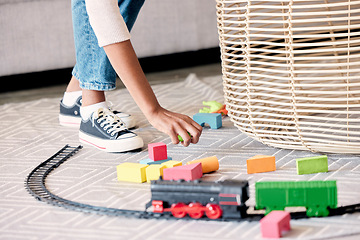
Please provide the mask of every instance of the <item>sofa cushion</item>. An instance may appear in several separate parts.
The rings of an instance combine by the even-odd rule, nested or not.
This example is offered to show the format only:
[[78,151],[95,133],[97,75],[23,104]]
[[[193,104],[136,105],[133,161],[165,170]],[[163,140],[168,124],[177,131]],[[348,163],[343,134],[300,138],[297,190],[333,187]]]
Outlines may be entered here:
[[[71,15],[71,0],[0,0],[0,61],[7,64],[0,64],[0,76],[42,71],[72,67],[75,63],[75,53]],[[216,2],[207,0],[147,0],[131,33],[132,42],[137,54],[141,58],[212,48],[218,46],[216,7]]]

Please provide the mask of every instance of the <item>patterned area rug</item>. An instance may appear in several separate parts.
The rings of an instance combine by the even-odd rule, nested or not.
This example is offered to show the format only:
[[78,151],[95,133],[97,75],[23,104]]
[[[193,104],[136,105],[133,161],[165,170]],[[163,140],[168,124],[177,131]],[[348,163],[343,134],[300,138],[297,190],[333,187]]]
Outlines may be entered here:
[[[76,129],[62,127],[58,123],[58,109],[60,99],[44,99],[36,101],[2,105],[0,119],[0,197],[0,239],[128,239],[207,239],[261,239],[260,226],[258,222],[229,222],[169,220],[142,220],[131,218],[102,216],[72,211],[42,203],[34,199],[24,188],[24,180],[31,170],[67,144],[74,146],[79,145]],[[358,155],[329,154],[329,173],[302,175],[296,175],[296,158],[320,155],[310,152],[279,149],[266,146],[240,133],[228,118],[223,119],[223,128],[215,130],[205,127],[200,142],[186,148],[172,144],[169,137],[153,128],[144,117],[125,88],[108,93],[108,99],[113,102],[115,109],[129,112],[138,118],[138,128],[134,131],[144,139],[145,144],[162,141],[167,144],[169,156],[176,160],[186,162],[190,160],[216,155],[220,162],[220,168],[217,172],[203,176],[203,180],[246,179],[250,184],[250,198],[246,204],[254,206],[254,185],[255,181],[286,180],[337,180],[339,206],[360,203],[360,159]],[[85,146],[81,151],[53,172],[47,179],[47,186],[57,195],[70,200],[99,206],[143,210],[150,197],[149,184],[145,183],[141,184],[118,182],[116,178],[116,165],[125,162],[135,162],[147,158],[147,146],[138,152],[132,152],[119,154],[107,153]],[[202,101],[215,100],[223,102],[221,76],[199,79],[194,75],[190,75],[185,81],[170,84],[156,85],[153,88],[161,104],[168,109],[193,116],[202,106]],[[285,234],[283,238],[294,239],[360,239],[360,213],[335,217],[291,220],[292,230]],[[277,171],[250,175],[246,173],[246,159],[257,154],[272,155],[276,156]]]

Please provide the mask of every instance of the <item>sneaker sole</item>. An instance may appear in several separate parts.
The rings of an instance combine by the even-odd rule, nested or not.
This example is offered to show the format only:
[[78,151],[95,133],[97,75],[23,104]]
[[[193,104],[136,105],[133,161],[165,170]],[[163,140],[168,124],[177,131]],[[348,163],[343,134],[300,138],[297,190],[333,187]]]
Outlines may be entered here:
[[117,140],[105,140],[95,137],[89,135],[82,132],[79,132],[79,139],[81,143],[95,147],[103,151],[108,152],[124,152],[142,148],[144,145],[142,138],[138,136],[134,137]]
[[[59,114],[59,121],[60,125],[67,127],[78,128],[80,127],[81,119],[81,117],[75,117]],[[131,115],[130,117],[122,118],[120,119],[127,125],[125,126],[129,129],[131,129],[135,128],[135,121],[133,117]]]
[[81,121],[81,117],[75,117],[59,114],[59,121],[60,125],[68,127],[77,128],[79,128]]

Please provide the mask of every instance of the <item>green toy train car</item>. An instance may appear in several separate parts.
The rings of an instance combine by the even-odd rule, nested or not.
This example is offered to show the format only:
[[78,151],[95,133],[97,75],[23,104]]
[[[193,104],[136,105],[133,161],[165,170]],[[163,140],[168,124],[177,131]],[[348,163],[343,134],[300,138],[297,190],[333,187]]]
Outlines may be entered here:
[[256,209],[266,209],[265,214],[267,214],[274,210],[284,210],[285,207],[295,207],[302,206],[307,208],[306,213],[308,217],[321,216],[328,216],[329,212],[328,208],[337,208],[337,192],[336,181],[287,181],[285,182],[258,182],[255,184],[256,198]]

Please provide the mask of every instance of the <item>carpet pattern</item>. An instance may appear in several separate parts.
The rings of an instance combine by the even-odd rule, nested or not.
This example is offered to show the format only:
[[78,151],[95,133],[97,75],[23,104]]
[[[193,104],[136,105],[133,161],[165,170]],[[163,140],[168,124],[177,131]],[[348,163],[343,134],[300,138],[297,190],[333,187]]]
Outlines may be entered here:
[[[34,199],[24,188],[24,180],[31,170],[67,144],[74,146],[79,145],[76,129],[62,127],[58,123],[58,111],[60,99],[53,98],[0,106],[0,172],[0,239],[7,239],[189,239],[205,240],[218,239],[261,239],[259,222],[219,222],[172,220],[142,220],[131,218],[101,216],[72,211],[45,204]],[[143,210],[150,197],[149,184],[141,184],[118,182],[116,178],[116,165],[125,162],[135,162],[147,158],[147,144],[161,141],[167,144],[169,156],[176,160],[185,162],[195,159],[216,155],[221,163],[219,171],[204,176],[203,180],[214,181],[228,179],[247,179],[250,184],[250,198],[246,204],[254,206],[254,182],[259,181],[284,180],[337,180],[338,192],[338,205],[354,204],[360,202],[360,159],[358,155],[328,154],[329,162],[329,173],[302,175],[296,175],[296,158],[320,155],[310,152],[279,149],[266,146],[240,133],[228,118],[223,119],[223,128],[215,130],[205,127],[199,143],[186,148],[172,144],[169,137],[153,128],[147,121],[125,88],[107,93],[108,99],[113,102],[115,109],[129,112],[138,119],[138,128],[134,131],[144,139],[145,146],[141,151],[117,154],[103,152],[87,146],[52,173],[47,180],[47,186],[56,194],[66,199],[99,206]],[[160,103],[170,110],[187,114],[191,116],[201,108],[203,100],[212,100],[223,101],[221,76],[217,76],[200,79],[190,74],[187,79],[181,82],[152,86]],[[292,230],[284,235],[284,239],[360,239],[360,213],[334,217],[291,220]],[[277,171],[250,175],[246,173],[246,159],[257,154],[272,155],[276,156]]]

